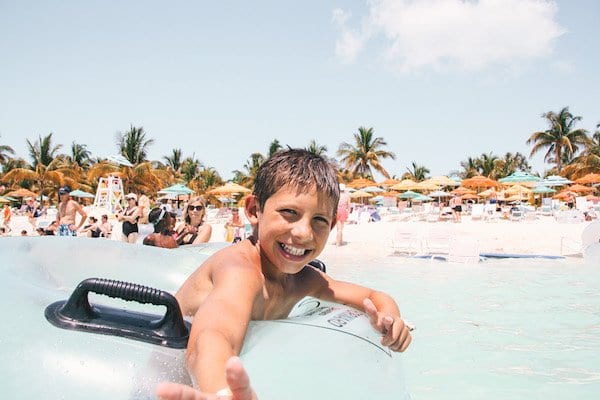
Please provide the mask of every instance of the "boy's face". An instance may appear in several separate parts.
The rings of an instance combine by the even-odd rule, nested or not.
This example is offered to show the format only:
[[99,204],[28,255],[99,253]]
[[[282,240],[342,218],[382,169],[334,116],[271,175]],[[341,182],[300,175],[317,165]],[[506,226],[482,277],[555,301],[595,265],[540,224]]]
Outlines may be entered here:
[[263,210],[257,210],[258,224],[258,238],[263,256],[281,272],[293,274],[298,272],[310,261],[317,257],[323,249],[328,238],[333,222],[333,202],[323,194],[317,194],[316,190],[312,189],[305,193],[298,194],[295,189],[284,186],[266,200]]

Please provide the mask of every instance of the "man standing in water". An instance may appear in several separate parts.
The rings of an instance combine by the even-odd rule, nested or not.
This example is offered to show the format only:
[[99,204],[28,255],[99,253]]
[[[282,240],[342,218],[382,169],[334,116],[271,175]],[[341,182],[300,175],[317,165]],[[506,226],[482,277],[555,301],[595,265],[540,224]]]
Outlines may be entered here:
[[[87,217],[87,213],[83,209],[80,204],[71,198],[70,194],[71,190],[69,186],[64,186],[59,189],[59,195],[60,201],[58,211],[58,221],[59,225],[58,230],[58,236],[76,236],[77,231],[79,230],[84,223]],[[75,226],[76,220],[76,215],[78,212],[81,216],[79,225]]]

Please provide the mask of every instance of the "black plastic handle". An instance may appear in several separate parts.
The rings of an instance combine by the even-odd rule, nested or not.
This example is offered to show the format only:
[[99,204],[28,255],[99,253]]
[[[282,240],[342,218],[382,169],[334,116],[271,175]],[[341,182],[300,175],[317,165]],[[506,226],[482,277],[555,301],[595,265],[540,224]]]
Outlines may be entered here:
[[[180,348],[185,347],[189,334],[188,324],[184,322],[179,305],[175,297],[168,292],[134,283],[98,278],[90,278],[80,282],[67,301],[57,302],[48,306],[45,313],[48,320],[55,325],[67,329],[84,330],[129,337],[154,343]],[[152,304],[166,307],[165,315],[161,317],[153,315],[121,310],[99,305],[94,306],[90,304],[88,296],[90,292],[128,301],[133,301],[144,304]]]

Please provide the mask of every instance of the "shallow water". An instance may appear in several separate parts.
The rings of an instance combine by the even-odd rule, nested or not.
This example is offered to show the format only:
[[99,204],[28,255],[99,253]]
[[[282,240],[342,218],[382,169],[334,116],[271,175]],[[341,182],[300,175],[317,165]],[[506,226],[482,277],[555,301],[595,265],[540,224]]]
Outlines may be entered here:
[[365,265],[335,254],[326,259],[329,273],[339,279],[353,281],[388,292],[399,302],[403,317],[417,326],[410,349],[403,356],[408,388],[414,400],[426,400],[465,398],[504,399],[508,398],[597,399],[600,391],[600,267],[587,264],[580,260],[491,260],[475,264],[453,264],[439,261],[417,260],[393,256],[383,256]]

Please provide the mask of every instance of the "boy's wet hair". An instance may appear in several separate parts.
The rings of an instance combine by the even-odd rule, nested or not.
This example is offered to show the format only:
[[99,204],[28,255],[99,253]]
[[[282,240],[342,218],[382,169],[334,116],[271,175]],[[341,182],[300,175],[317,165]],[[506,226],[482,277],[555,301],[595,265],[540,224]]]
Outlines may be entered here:
[[334,216],[335,216],[340,194],[336,173],[332,165],[324,158],[302,149],[290,149],[278,152],[271,156],[258,170],[255,180],[253,193],[257,198],[260,209],[263,209],[267,199],[284,186],[289,186],[296,189],[298,194],[313,189],[323,193],[332,200]]

